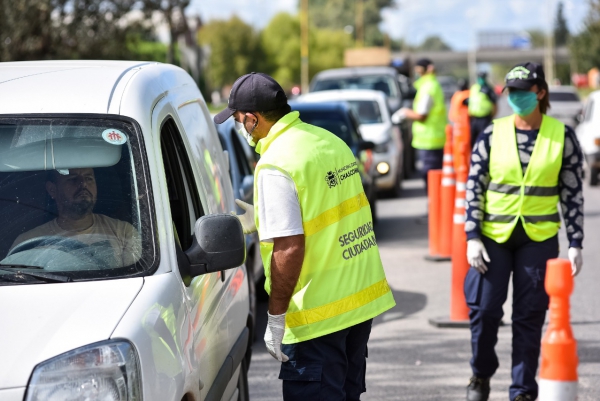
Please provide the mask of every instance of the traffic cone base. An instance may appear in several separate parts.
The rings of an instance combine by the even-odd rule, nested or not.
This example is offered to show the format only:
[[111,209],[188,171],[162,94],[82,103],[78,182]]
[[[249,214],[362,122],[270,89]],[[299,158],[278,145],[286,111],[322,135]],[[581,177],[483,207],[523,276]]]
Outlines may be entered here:
[[541,401],[573,401],[577,400],[577,382],[566,382],[542,379],[539,379],[539,392],[538,399]]

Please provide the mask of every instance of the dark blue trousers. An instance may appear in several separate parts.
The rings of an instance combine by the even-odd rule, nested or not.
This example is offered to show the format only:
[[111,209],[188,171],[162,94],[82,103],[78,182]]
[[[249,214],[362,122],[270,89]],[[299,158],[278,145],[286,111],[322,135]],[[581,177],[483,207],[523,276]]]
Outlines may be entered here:
[[428,171],[431,170],[442,169],[443,165],[443,149],[433,149],[431,150],[417,149],[417,156],[420,163],[420,172],[425,182],[426,192],[428,188]]
[[470,117],[471,139],[471,148],[473,148],[480,134],[484,132],[484,131],[492,122],[492,116],[488,116],[484,117]]
[[361,393],[366,391],[365,381],[367,348],[367,344],[371,331],[372,319],[367,321],[334,333],[299,343],[282,345],[282,351],[291,359],[287,362],[282,363],[279,377],[283,382],[283,401],[359,401]]
[[538,393],[538,386],[535,379],[540,353],[542,328],[549,301],[544,285],[547,260],[558,257],[559,248],[557,235],[543,242],[535,242],[529,239],[522,226],[518,224],[507,243],[500,244],[484,236],[482,240],[490,258],[491,262],[487,264],[488,270],[484,275],[471,268],[468,272],[465,282],[465,294],[470,313],[472,352],[471,366],[474,375],[481,378],[490,378],[500,366],[494,348],[496,344],[499,324],[503,316],[502,306],[506,299],[511,272],[513,277],[512,350],[512,383],[510,387],[510,400],[521,394],[529,394],[536,400]]

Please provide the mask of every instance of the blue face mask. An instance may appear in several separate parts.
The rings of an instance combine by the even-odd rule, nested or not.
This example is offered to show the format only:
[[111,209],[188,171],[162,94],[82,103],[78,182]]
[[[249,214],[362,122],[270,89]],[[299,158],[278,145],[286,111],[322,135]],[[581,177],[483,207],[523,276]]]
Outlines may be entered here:
[[523,91],[514,91],[509,93],[508,98],[508,102],[510,106],[517,115],[522,116],[526,116],[532,113],[535,109],[538,104],[537,94],[535,92]]

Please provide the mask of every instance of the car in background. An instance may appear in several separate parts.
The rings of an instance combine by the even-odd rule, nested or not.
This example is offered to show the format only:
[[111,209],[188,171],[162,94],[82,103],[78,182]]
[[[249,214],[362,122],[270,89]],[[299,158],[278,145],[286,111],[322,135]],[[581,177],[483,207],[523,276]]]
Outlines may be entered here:
[[343,101],[347,102],[358,119],[360,132],[363,139],[374,143],[373,158],[377,171],[381,176],[376,179],[377,190],[389,192],[395,195],[400,194],[403,172],[403,144],[399,126],[392,123],[391,116],[387,107],[385,95],[379,91],[369,90],[332,90],[328,91],[313,92],[302,96],[296,99],[298,103],[332,101]]
[[600,125],[600,91],[594,91],[587,98],[580,124],[576,128],[577,137],[585,157],[585,178],[591,186],[597,186],[600,182],[599,176],[600,174],[600,131],[598,128]]
[[[315,92],[329,90],[352,89],[365,89],[378,90],[386,94],[389,112],[392,114],[402,107],[411,107],[414,90],[408,83],[405,76],[400,74],[395,67],[351,67],[325,70],[316,74],[311,81],[310,92]],[[413,150],[411,146],[405,146],[403,152],[403,170],[406,177],[413,172],[415,159]],[[407,121],[403,121],[400,125],[403,144],[410,144],[412,140],[412,133],[411,124]]]
[[[255,152],[236,130],[233,117],[220,124],[215,124],[222,147],[226,153],[229,164],[229,172],[233,189],[234,197],[250,204],[254,203],[254,182]],[[250,296],[250,309],[256,322],[256,310],[257,300],[266,300],[267,295],[263,287],[264,283],[264,268],[260,252],[260,244],[258,233],[245,234],[246,244],[246,266],[247,270]],[[246,213],[240,207],[236,205],[236,214]],[[252,339],[255,333],[250,333]]]
[[448,105],[451,99],[451,98],[455,92],[459,90],[458,81],[454,76],[447,75],[441,75],[437,76],[438,83],[439,82],[443,92],[445,101]]
[[[226,159],[206,104],[193,78],[180,67],[154,62],[77,60],[0,63],[0,91],[12,96],[0,96],[0,312],[2,317],[0,371],[0,401],[84,400],[249,400],[247,370],[252,320],[250,316],[244,238],[240,221],[230,214],[236,207]],[[92,225],[83,230],[58,225],[57,216],[64,214],[49,193],[70,194],[62,188],[76,188],[69,212],[92,219]]]
[[376,145],[372,142],[363,140],[360,133],[358,120],[350,106],[345,102],[336,102],[303,103],[295,102],[290,102],[291,109],[300,113],[300,119],[304,122],[320,127],[329,131],[343,140],[353,152],[356,158],[358,165],[364,190],[371,207],[373,222],[376,223],[376,202],[377,194],[375,181],[378,174],[373,159],[372,150]]
[[583,109],[583,104],[574,86],[550,86],[549,93],[550,107],[547,113],[549,115],[572,127],[576,127],[579,122],[580,115]]

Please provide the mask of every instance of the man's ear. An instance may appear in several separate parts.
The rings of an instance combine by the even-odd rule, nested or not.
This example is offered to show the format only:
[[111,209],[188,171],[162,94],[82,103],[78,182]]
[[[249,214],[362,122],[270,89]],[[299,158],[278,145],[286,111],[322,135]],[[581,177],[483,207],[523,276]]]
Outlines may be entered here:
[[56,188],[56,184],[50,181],[47,181],[46,184],[46,189],[52,199],[55,199],[57,190]]
[[542,100],[547,94],[547,90],[543,89],[540,89],[540,90],[537,95],[541,97],[538,98],[538,100]]

